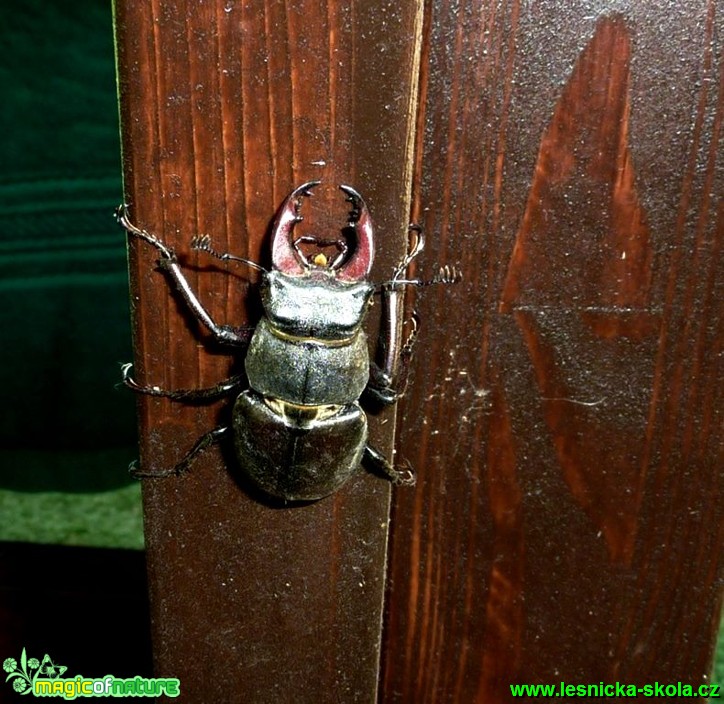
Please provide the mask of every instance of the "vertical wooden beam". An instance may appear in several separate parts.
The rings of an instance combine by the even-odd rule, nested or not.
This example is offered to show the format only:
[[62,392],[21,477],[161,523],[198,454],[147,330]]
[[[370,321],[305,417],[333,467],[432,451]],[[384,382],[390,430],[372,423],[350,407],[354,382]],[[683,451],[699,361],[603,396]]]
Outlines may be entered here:
[[431,292],[418,303],[424,326],[436,335],[422,334],[403,410],[399,449],[420,471],[416,492],[394,494],[383,702],[511,702],[510,683],[707,682],[722,587],[721,374],[721,243],[724,227],[721,128],[724,105],[721,8],[712,0],[679,3],[598,3],[594,14],[586,3],[429,1],[425,28],[417,202],[428,233],[428,247],[444,262],[459,260],[466,281],[454,290]]
[[[337,231],[348,210],[335,185],[348,182],[364,194],[376,222],[379,240],[374,276],[383,281],[404,249],[409,211],[410,154],[418,47],[419,6],[418,2],[273,0],[115,0],[126,197],[134,220],[176,249],[194,287],[214,318],[236,326],[255,320],[254,273],[239,268],[222,271],[188,249],[191,235],[211,234],[215,248],[268,263],[268,228],[278,206],[293,186],[321,177],[327,185],[308,206],[306,222],[318,232]],[[384,481],[362,473],[335,496],[304,508],[270,508],[244,493],[233,458],[213,450],[201,457],[187,477],[145,482],[144,501],[157,674],[181,677],[182,702],[373,702],[376,696],[390,488]],[[214,348],[169,290],[147,245],[130,242],[130,264],[136,347],[136,377],[143,383],[172,388],[208,386],[238,370],[241,362]],[[229,408],[197,407],[145,398],[139,400],[142,466],[151,471],[171,468],[203,432],[222,422]],[[371,433],[377,445],[390,450],[395,419],[388,415],[375,419]]]

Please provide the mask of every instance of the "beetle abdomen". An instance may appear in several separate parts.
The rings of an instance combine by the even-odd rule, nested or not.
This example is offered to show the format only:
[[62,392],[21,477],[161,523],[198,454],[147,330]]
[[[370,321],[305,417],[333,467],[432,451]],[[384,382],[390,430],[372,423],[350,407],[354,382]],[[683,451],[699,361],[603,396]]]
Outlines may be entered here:
[[366,417],[357,403],[351,403],[338,408],[327,406],[301,408],[280,402],[273,408],[255,391],[245,391],[238,398],[234,407],[233,424],[237,455],[248,476],[257,487],[270,496],[292,501],[312,501],[331,494],[347,481],[360,465],[367,437],[367,424]]

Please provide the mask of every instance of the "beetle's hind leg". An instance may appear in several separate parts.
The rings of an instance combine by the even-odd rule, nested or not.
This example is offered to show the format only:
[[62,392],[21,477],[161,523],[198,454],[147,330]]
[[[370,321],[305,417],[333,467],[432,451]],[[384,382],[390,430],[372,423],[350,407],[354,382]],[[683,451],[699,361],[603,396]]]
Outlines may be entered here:
[[170,470],[164,470],[156,472],[142,470],[138,468],[137,462],[134,461],[129,467],[129,473],[135,478],[143,479],[146,478],[163,478],[171,476],[179,476],[189,471],[191,465],[198,455],[220,440],[228,430],[228,426],[220,426],[204,434],[194,445],[184,458]]
[[415,472],[407,462],[400,468],[393,466],[378,450],[367,444],[364,451],[363,462],[366,461],[375,472],[382,475],[388,479],[395,485],[402,485],[411,486],[415,484],[416,480]]
[[122,383],[129,388],[138,393],[180,401],[210,401],[227,396],[241,388],[245,383],[245,377],[241,375],[235,375],[211,387],[198,389],[165,390],[155,386],[144,386],[137,383],[130,374],[133,365],[129,363],[122,366]]

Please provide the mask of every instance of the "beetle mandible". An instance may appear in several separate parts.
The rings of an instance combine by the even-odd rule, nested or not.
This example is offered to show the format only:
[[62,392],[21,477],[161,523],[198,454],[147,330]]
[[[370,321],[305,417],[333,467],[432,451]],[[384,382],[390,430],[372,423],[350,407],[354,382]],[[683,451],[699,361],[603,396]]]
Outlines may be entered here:
[[[411,316],[411,332],[402,343],[399,297],[405,287],[455,283],[462,277],[455,267],[443,266],[431,280],[405,278],[408,267],[424,248],[422,229],[411,225],[407,253],[387,281],[375,287],[368,279],[374,256],[374,231],[369,211],[361,195],[348,185],[340,186],[351,206],[348,226],[354,233],[352,248],[344,238],[294,237],[294,228],[302,219],[301,204],[321,181],[310,181],[292,190],[280,208],[272,232],[272,269],[268,271],[254,261],[213,250],[209,235],[193,237],[191,246],[224,261],[237,261],[261,271],[261,298],[264,314],[256,327],[247,329],[217,324],[202,305],[182,272],[174,251],[153,235],[131,223],[126,206],[119,207],[116,218],[129,234],[147,242],[160,252],[159,266],[169,277],[189,309],[219,343],[247,349],[245,360],[246,379],[240,374],[210,388],[170,391],[138,384],[130,375],[131,364],[123,365],[123,382],[136,392],[183,401],[211,400],[237,393],[230,426],[220,426],[203,435],[180,462],[168,471],[150,472],[131,467],[136,477],[161,477],[186,473],[197,454],[232,432],[238,462],[253,485],[267,495],[285,501],[314,501],[337,491],[364,462],[396,484],[415,484],[414,472],[407,466],[398,469],[368,443],[367,418],[358,401],[365,390],[383,404],[393,404],[404,392],[408,365],[418,328],[417,315]],[[381,292],[384,306],[380,340],[384,353],[381,365],[370,359],[363,324],[374,293]],[[311,247],[318,249],[312,256],[304,252]],[[333,248],[333,257],[324,253]]]

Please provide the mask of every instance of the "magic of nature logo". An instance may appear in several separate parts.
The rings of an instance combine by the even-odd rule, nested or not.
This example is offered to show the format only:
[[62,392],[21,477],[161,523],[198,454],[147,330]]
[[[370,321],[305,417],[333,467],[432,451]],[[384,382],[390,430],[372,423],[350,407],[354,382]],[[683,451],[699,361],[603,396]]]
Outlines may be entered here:
[[110,675],[99,678],[89,678],[79,675],[69,678],[63,676],[67,671],[67,666],[56,664],[47,653],[42,659],[28,656],[24,647],[19,659],[8,657],[3,662],[3,670],[7,674],[5,682],[10,684],[15,692],[22,695],[32,695],[36,697],[61,697],[67,700],[71,700],[81,697],[109,696],[114,697],[157,697],[164,695],[171,697],[178,697],[180,693],[180,681],[176,678],[146,678],[138,676],[127,678],[121,678]]

